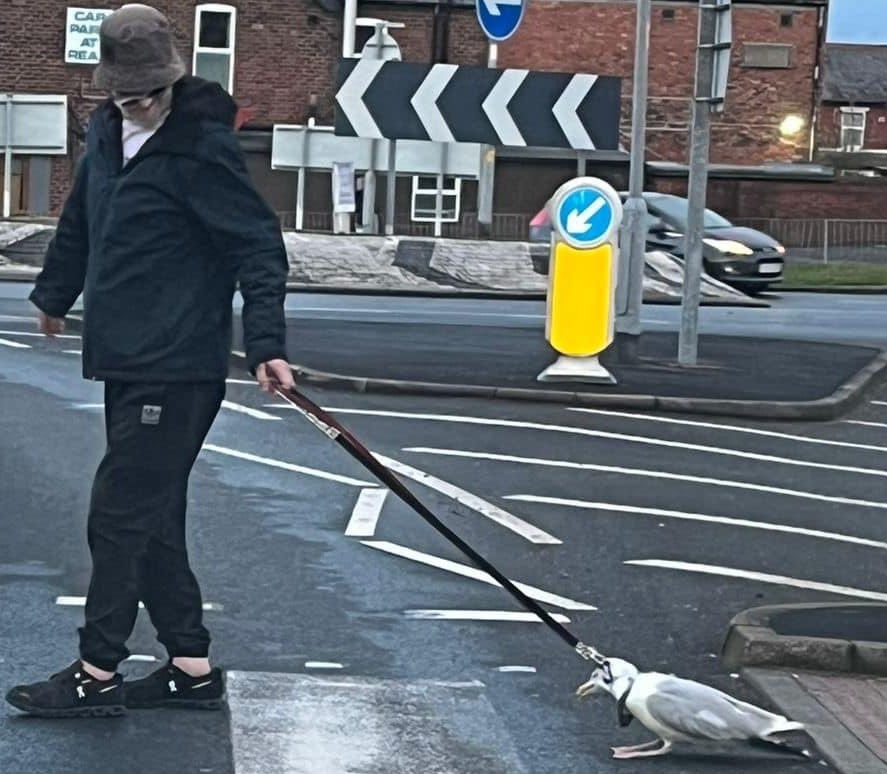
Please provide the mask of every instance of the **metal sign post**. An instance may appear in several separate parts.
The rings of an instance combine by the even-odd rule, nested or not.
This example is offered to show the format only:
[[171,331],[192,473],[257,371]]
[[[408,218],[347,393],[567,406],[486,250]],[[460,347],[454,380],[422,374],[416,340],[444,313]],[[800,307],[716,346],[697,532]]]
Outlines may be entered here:
[[8,219],[11,215],[11,193],[12,171],[12,148],[13,126],[12,116],[13,104],[13,94],[6,94],[5,112],[4,116],[5,120],[5,136],[3,190],[3,217]]
[[567,182],[555,193],[548,207],[555,235],[552,244],[547,301],[546,339],[561,356],[536,378],[540,381],[574,381],[614,384],[617,379],[598,362],[598,355],[613,342],[615,295],[619,255],[618,232],[622,217],[622,205],[618,193],[608,184],[596,178],[583,177]]
[[620,277],[617,292],[617,331],[637,338],[641,333],[640,317],[643,293],[647,229],[647,206],[643,195],[646,140],[646,118],[648,94],[648,78],[651,17],[651,0],[637,0],[636,42],[633,87],[631,151],[629,196],[625,204],[621,240],[628,253],[627,260],[620,261]]
[[711,113],[722,110],[725,101],[731,42],[730,0],[699,0],[699,42],[693,112],[692,142],[688,197],[688,222],[684,254],[685,268],[678,359],[679,365],[696,366],[698,351],[698,315],[701,287],[705,208],[708,177]]

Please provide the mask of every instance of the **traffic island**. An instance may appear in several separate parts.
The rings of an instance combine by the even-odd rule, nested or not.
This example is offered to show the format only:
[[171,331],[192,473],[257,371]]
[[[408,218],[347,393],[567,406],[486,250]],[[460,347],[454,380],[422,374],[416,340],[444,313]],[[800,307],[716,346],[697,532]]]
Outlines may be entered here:
[[739,669],[742,678],[778,710],[794,720],[802,723],[824,757],[840,774],[887,774],[887,605],[879,603],[815,603],[752,608],[739,614],[732,621],[722,649],[722,663],[729,669]]

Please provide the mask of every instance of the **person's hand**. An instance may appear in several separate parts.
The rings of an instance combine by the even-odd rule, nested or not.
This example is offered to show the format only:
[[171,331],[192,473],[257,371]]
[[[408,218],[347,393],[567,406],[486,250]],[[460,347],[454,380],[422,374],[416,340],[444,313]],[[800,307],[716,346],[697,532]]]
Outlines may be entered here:
[[63,333],[65,326],[64,318],[52,317],[39,310],[38,315],[38,330],[48,336],[52,336]]
[[260,364],[256,370],[256,375],[260,388],[269,393],[274,393],[276,387],[279,386],[285,390],[294,387],[294,381],[290,365],[286,360],[277,358]]

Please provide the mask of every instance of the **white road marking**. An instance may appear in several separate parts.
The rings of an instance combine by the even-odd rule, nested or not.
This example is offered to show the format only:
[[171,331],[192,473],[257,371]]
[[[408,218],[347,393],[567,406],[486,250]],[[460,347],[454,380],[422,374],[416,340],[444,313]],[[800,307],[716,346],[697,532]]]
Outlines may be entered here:
[[670,418],[638,413],[574,407],[567,407],[571,411],[638,420],[696,427],[784,439],[796,442],[887,452],[887,446],[882,446],[815,438],[807,436],[746,427],[699,421],[674,418]]
[[[473,610],[417,609],[404,611],[407,618],[426,620],[444,620],[508,622],[543,623],[535,613],[518,611]],[[569,618],[561,614],[551,614],[555,621],[566,624],[571,622]]]
[[128,657],[125,661],[134,662],[144,662],[151,663],[159,661],[157,658],[151,655],[145,655],[133,654]]
[[374,453],[375,458],[395,472],[420,483],[449,497],[530,541],[537,544],[562,544],[559,539],[487,501],[455,485],[442,480],[415,468],[383,455]]
[[62,350],[63,353],[68,354],[78,355],[82,355],[82,350],[70,349],[69,349]]
[[344,535],[350,537],[372,537],[375,532],[376,526],[389,490],[381,488],[366,488],[360,492]]
[[[68,606],[81,607],[85,606],[86,601],[86,597],[80,596],[58,596],[56,599],[56,604],[62,606]],[[218,603],[206,602],[202,606],[203,611],[224,611],[224,606]],[[144,604],[139,601],[139,608],[144,610]]]
[[640,444],[664,447],[746,459],[770,463],[876,476],[887,477],[887,470],[874,469],[798,460],[790,458],[688,443],[575,427],[518,421],[454,415],[442,415],[374,410],[333,408],[328,410],[335,413],[412,419],[513,428],[531,429],[572,434]]
[[25,321],[32,322],[36,323],[39,318],[35,317],[22,316],[18,315],[6,315],[0,314],[0,320],[5,321]]
[[787,533],[849,543],[887,550],[887,542],[868,539],[837,533],[810,529],[781,524],[775,524],[750,520],[654,508],[552,497],[527,495],[508,495],[505,499],[619,513],[644,515],[719,524]]
[[204,444],[203,449],[209,451],[277,468],[349,485],[362,487],[375,486],[373,482],[361,480],[336,474],[330,472],[273,459],[259,456],[226,447],[218,446],[214,444]]
[[45,333],[37,332],[10,330],[0,330],[0,335],[9,335],[44,338],[67,339],[80,339],[80,335],[68,334],[55,334],[51,337],[48,337]]
[[623,563],[630,565],[653,567],[705,574],[746,579],[777,585],[781,585],[822,592],[887,602],[887,593],[873,591],[777,575],[762,573],[727,567],[667,560],[629,560]]
[[884,428],[887,428],[887,423],[869,421],[855,420],[843,420],[844,423],[865,426]]
[[222,401],[222,407],[260,420],[270,420],[279,421],[281,417],[274,415],[233,402],[226,400]]
[[304,667],[307,669],[339,670],[344,668],[343,664],[336,662],[310,661],[306,661]]
[[499,666],[496,671],[507,673],[536,673],[537,671],[535,667],[529,666]]
[[497,711],[492,707],[481,682],[443,684],[437,681],[377,680],[348,675],[342,672],[269,673],[228,671],[227,682],[232,770],[240,774],[343,774],[347,772],[396,772],[400,774],[426,774],[431,771],[463,774],[486,769],[480,761],[495,761],[497,770],[514,774],[527,774]]
[[744,482],[634,468],[583,463],[499,454],[424,447],[408,447],[403,450],[410,452],[514,463],[581,470],[594,470],[600,472],[688,482],[764,492],[820,501],[882,509],[887,509],[887,503],[833,496],[804,491]]
[[250,385],[258,387],[258,383],[255,379],[251,380],[246,379],[226,378],[225,383],[246,385]]
[[77,403],[72,405],[73,408],[78,409],[104,409],[104,403]]
[[12,348],[31,348],[31,346],[29,345],[6,339],[0,337],[0,345],[5,346]]
[[[499,582],[487,573],[474,567],[438,557],[387,541],[360,541],[365,545],[378,550],[449,572],[502,588]],[[546,592],[530,585],[514,582],[516,586],[531,598],[544,603],[570,610],[584,610],[595,611],[596,607]]]
[[873,400],[869,402],[873,405],[883,406],[887,406],[887,401],[883,401]]

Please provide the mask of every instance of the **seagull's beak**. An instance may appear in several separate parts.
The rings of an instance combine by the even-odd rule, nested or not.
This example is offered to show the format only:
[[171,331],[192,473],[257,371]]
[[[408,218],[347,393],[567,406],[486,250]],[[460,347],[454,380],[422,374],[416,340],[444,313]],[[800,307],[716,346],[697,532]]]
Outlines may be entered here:
[[598,691],[600,687],[596,680],[593,677],[592,679],[581,685],[576,689],[575,695],[580,699],[592,695]]

